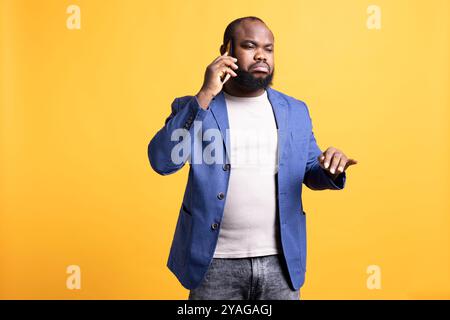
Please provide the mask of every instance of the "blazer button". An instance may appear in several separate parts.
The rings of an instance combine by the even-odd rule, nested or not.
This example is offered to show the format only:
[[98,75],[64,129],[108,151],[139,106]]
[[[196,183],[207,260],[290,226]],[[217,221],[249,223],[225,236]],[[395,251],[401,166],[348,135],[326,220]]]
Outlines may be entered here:
[[223,200],[225,197],[224,193],[222,192],[221,192],[217,195],[218,199]]
[[223,166],[223,170],[226,171],[230,169],[231,165],[229,164],[224,164]]
[[215,230],[218,228],[218,223],[213,223],[211,226],[212,229]]

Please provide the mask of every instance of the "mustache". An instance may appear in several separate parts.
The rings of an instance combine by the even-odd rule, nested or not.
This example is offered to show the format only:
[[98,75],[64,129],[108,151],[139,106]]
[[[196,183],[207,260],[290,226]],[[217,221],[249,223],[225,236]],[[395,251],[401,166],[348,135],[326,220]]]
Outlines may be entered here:
[[254,64],[248,69],[250,70],[257,67],[265,67],[270,71],[271,69],[269,65],[267,63],[263,62],[259,62]]

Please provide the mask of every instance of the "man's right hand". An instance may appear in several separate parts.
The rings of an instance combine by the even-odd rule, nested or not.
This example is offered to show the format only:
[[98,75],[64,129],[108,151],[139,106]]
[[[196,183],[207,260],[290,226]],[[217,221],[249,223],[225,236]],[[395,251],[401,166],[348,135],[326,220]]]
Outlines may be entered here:
[[221,80],[225,77],[236,77],[237,75],[232,69],[236,70],[238,67],[235,63],[237,59],[228,55],[228,52],[225,52],[224,54],[216,58],[206,69],[204,78],[204,82],[200,90],[197,95],[200,105],[203,109],[207,109],[213,97],[221,91],[223,86],[226,81]]

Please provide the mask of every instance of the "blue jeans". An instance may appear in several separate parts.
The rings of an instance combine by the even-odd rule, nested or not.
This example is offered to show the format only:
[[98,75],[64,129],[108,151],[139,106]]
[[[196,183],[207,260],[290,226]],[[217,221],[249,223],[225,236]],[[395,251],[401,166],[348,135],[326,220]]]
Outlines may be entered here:
[[300,289],[294,290],[290,287],[289,276],[284,258],[281,254],[271,255],[254,257],[238,258],[213,258],[204,278],[198,287],[190,291],[188,299],[191,300],[300,300]]

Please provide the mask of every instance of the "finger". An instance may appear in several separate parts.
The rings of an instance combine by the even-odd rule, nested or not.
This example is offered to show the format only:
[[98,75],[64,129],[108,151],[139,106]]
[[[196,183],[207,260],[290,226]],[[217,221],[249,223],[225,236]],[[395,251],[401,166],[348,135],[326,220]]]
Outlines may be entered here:
[[214,64],[221,60],[227,60],[236,61],[238,60],[234,57],[230,56],[229,57],[227,52],[226,52],[222,55],[221,55],[214,59],[212,63],[210,64]]
[[346,156],[342,155],[337,169],[337,172],[340,173],[344,172],[347,167],[348,160]]
[[335,149],[330,147],[325,152],[324,166],[325,168],[329,168],[333,155],[334,155]]
[[230,74],[234,77],[238,76],[237,75],[231,68],[227,67],[226,66],[225,71]]
[[231,77],[231,76],[228,72],[225,78],[222,83],[223,84],[225,84]]
[[219,66],[223,66],[223,65],[234,68],[234,69],[238,69],[238,65],[234,63],[236,62],[235,61],[228,59],[223,59],[216,62],[218,63],[215,63]]
[[345,169],[352,165],[354,165],[358,163],[359,162],[353,159],[348,159],[347,163],[346,164]]
[[333,159],[332,157],[330,168],[329,166],[329,171],[333,174],[335,174],[339,163],[341,159],[342,156],[343,155],[337,152],[333,154]]
[[230,56],[220,56],[213,62],[215,63],[219,63],[219,64],[223,61],[230,62],[234,63],[237,62],[237,58]]
[[220,76],[221,78],[225,76],[226,74],[227,73],[234,77],[238,75],[230,68],[228,67],[222,67],[220,70]]
[[229,58],[228,53],[226,50],[222,55],[218,56],[215,60],[218,60],[224,57],[227,57],[228,56]]
[[323,152],[322,154],[317,157],[317,158],[319,162],[319,166],[325,169],[324,166],[324,161],[325,157]]
[[225,56],[223,55],[221,55],[219,56],[213,60],[211,64],[213,64],[217,62],[217,61],[223,57]]
[[226,52],[222,55],[218,56],[215,60],[215,61],[218,60],[222,59],[237,60],[237,58],[232,56],[229,56],[227,52]]

